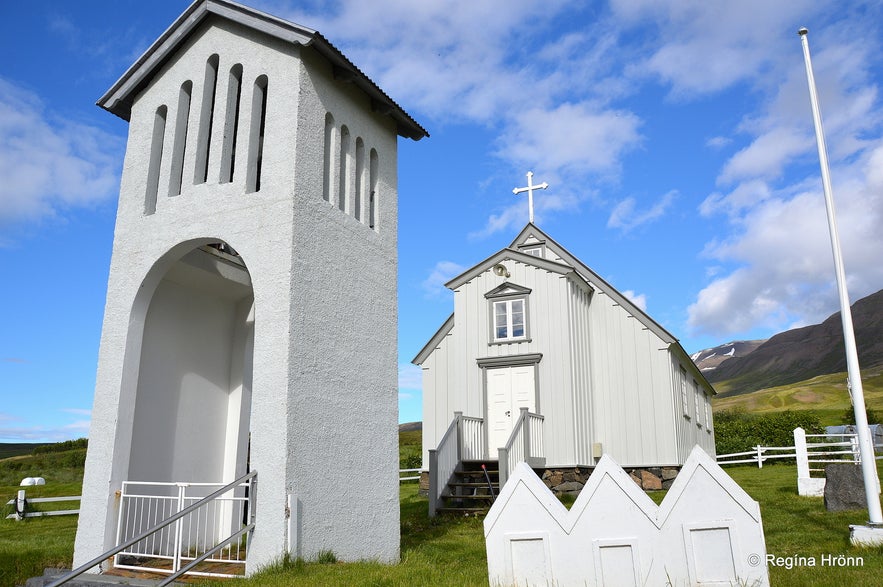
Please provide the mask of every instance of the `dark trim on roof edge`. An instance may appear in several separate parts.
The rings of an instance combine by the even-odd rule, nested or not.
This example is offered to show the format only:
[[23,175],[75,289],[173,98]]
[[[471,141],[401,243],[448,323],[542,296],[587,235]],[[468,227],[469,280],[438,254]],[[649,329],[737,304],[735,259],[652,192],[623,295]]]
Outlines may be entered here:
[[448,335],[453,328],[454,324],[454,313],[453,313],[430,339],[412,360],[411,363],[415,365],[420,366],[439,345],[443,339]]
[[516,262],[534,266],[549,271],[564,275],[575,272],[572,266],[548,260],[531,255],[526,254],[510,248],[506,248],[498,251],[482,261],[468,269],[445,284],[445,287],[453,290],[469,281],[498,262],[503,259],[508,258]]

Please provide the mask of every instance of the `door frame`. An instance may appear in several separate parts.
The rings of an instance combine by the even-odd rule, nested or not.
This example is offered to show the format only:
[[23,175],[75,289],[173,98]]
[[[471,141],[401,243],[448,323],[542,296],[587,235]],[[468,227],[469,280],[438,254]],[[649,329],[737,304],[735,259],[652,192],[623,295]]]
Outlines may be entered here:
[[482,373],[482,415],[484,423],[484,442],[489,460],[498,458],[496,454],[491,454],[490,439],[488,405],[488,369],[514,367],[529,365],[534,366],[534,402],[536,413],[541,414],[542,408],[540,398],[539,364],[543,357],[543,353],[530,353],[526,354],[479,358],[476,362]]

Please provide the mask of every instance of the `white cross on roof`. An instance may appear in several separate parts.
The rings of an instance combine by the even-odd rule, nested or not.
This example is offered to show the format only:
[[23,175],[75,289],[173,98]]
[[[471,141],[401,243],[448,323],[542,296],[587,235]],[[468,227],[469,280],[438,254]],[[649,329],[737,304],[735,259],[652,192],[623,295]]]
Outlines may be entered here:
[[528,186],[526,187],[513,189],[513,193],[517,195],[524,192],[528,192],[529,214],[529,219],[530,223],[534,223],[534,215],[533,192],[535,190],[548,188],[548,184],[545,182],[534,186],[532,181],[533,175],[533,171],[527,171],[527,180]]

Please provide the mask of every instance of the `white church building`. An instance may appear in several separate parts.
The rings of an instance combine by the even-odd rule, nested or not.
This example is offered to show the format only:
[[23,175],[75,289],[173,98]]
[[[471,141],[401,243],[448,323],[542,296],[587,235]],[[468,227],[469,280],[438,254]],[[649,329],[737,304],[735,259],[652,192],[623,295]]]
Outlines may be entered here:
[[[179,559],[241,529],[248,532],[247,552],[234,556],[251,572],[287,553],[308,559],[331,550],[338,559],[398,562],[400,549],[397,431],[397,137],[419,140],[428,133],[320,33],[227,0],[196,0],[98,101],[100,106],[130,124],[121,181],[74,563],[81,566],[142,529],[172,511],[158,508],[176,498],[179,509],[213,489],[241,479],[243,484],[201,519],[189,518],[151,543],[135,544],[146,555]],[[166,543],[191,530],[201,533],[166,553]],[[150,494],[151,506],[130,494]]]
[[454,312],[412,361],[423,369],[423,470],[429,472],[430,502],[456,494],[457,472],[476,462],[497,462],[501,485],[522,459],[535,468],[555,469],[592,468],[605,453],[626,467],[677,467],[684,464],[695,444],[714,455],[714,437],[710,400],[715,392],[674,336],[531,221],[510,244],[446,283],[454,293]]

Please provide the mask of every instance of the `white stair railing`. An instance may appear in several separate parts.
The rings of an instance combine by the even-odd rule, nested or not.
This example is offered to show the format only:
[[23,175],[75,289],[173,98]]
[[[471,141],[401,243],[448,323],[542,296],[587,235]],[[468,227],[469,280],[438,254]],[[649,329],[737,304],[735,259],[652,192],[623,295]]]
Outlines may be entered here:
[[544,416],[530,413],[526,407],[521,407],[519,417],[505,446],[498,449],[499,460],[498,464],[500,489],[505,485],[510,472],[514,470],[517,464],[523,461],[532,467],[543,467],[545,463],[545,457],[543,441],[543,428]]
[[195,558],[187,565],[174,572],[163,581],[159,583],[157,587],[162,587],[171,583],[178,577],[186,572],[190,572],[196,565],[222,549],[228,543],[243,537],[249,538],[255,529],[255,504],[257,471],[252,471],[242,477],[224,486],[142,532],[54,580],[48,587],[58,587],[102,563],[108,558],[147,539],[156,533],[161,531],[185,517],[189,516],[213,500],[221,497],[238,487],[246,484],[249,488],[247,513],[240,529],[225,538],[219,540],[216,545]]
[[[197,558],[239,529],[247,518],[250,480],[246,481],[205,504],[191,514],[133,544],[115,555],[114,566],[118,568],[166,573],[176,573],[184,564]],[[122,485],[116,542],[121,543],[144,532],[148,528],[196,503],[210,493],[223,487],[224,483],[154,482],[125,481]],[[206,560],[212,563],[222,563],[244,567],[246,548],[245,542],[235,542],[227,545]],[[193,575],[226,577],[239,576],[228,572],[192,571]]]
[[462,412],[454,412],[454,418],[442,438],[437,448],[429,450],[429,516],[435,516],[439,502],[448,483],[462,461],[467,460],[478,460],[485,459],[487,455],[483,425],[483,419],[469,416],[463,416]]

